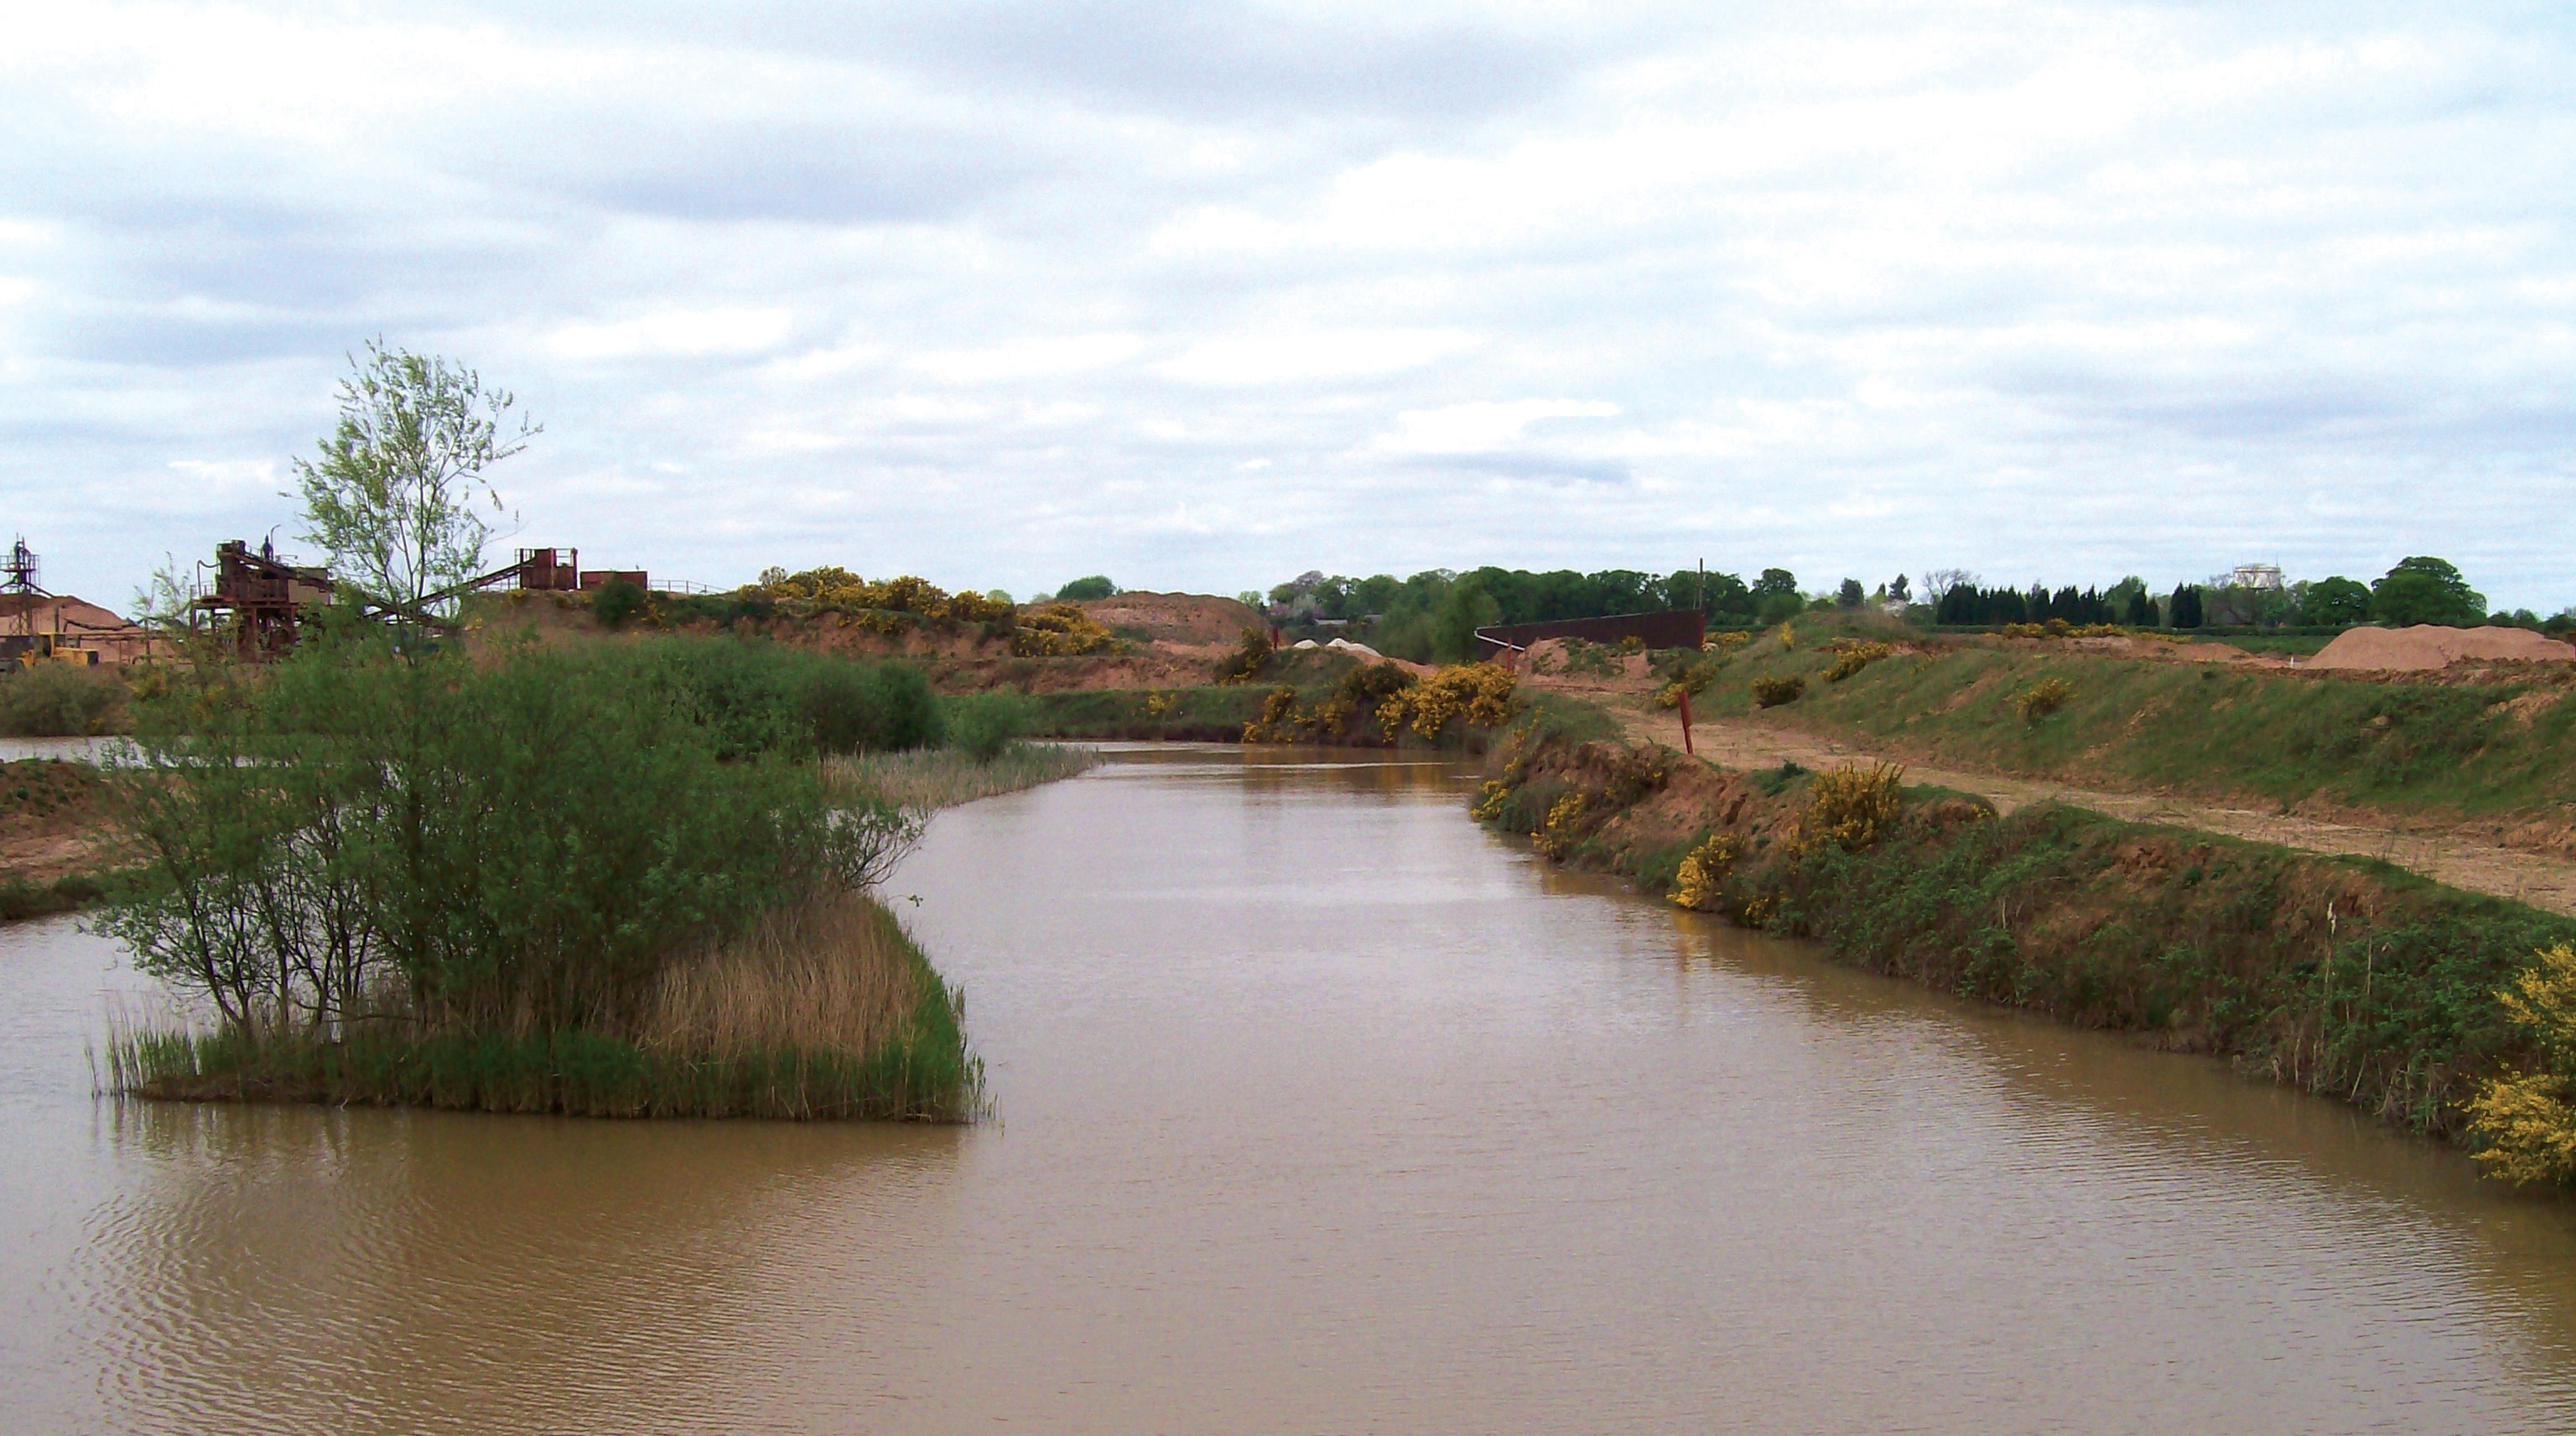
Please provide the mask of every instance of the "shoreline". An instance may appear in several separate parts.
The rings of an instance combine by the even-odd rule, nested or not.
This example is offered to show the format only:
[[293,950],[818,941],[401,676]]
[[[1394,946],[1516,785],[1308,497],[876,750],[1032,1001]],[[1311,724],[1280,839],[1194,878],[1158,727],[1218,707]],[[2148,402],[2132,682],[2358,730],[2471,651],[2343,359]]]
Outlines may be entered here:
[[[2490,1079],[2543,1066],[2547,1055],[2513,1024],[2493,994],[2531,968],[2537,950],[2576,939],[2576,921],[2505,899],[2459,891],[2371,858],[2330,857],[2042,802],[2005,814],[1971,794],[1886,780],[1864,820],[1819,803],[1820,775],[1792,764],[1769,771],[1725,770],[1658,745],[1603,740],[1577,744],[1537,737],[1512,744],[1474,808],[1480,822],[1526,837],[1553,864],[1621,875],[1645,893],[1756,930],[1817,942],[1832,960],[2080,1027],[2132,1033],[2168,1050],[2202,1053],[2425,1134],[2469,1145],[2470,1105]],[[1873,770],[1844,769],[1830,786],[1863,786]],[[1828,819],[1853,842],[1825,837]]]

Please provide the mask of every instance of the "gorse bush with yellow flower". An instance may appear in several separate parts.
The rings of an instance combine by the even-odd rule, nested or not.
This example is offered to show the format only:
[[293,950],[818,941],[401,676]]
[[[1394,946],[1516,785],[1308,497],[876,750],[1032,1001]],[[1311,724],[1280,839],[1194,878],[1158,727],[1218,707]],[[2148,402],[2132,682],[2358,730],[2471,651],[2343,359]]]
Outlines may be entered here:
[[2007,623],[2001,628],[2002,637],[2047,640],[2090,637],[2117,637],[2132,636],[2133,630],[2118,624],[2104,623],[2072,624],[2061,618],[2052,618],[2042,622]]
[[1053,657],[1115,652],[1121,647],[1115,634],[1072,603],[1059,603],[1034,612],[1021,614],[1013,638],[1014,653],[1023,657]]
[[764,571],[754,588],[760,596],[812,612],[905,614],[973,622],[990,622],[1010,618],[1016,610],[1011,602],[968,590],[952,594],[920,577],[908,575],[873,582],[836,565],[791,573],[777,567]]
[[2567,1072],[2576,1071],[2576,946],[2563,942],[2537,952],[2534,965],[2494,995],[2511,1024],[2541,1052],[2544,1066],[2535,1072],[2507,1071],[2489,1080],[2467,1107],[2469,1134],[2481,1147],[2474,1157],[2494,1175],[2517,1184],[2567,1184],[2576,1180],[2576,1105],[2570,1105]]
[[1757,706],[1764,708],[1776,707],[1794,701],[1805,692],[1805,682],[1802,676],[1792,674],[1757,677],[1751,682],[1750,689]]
[[1898,821],[1903,813],[1902,768],[1888,763],[1849,766],[1817,773],[1809,786],[1807,807],[1799,817],[1795,844],[1801,849],[1828,842],[1850,853],[1872,848]]
[[1721,896],[1725,878],[1743,856],[1747,845],[1742,834],[1721,833],[1710,836],[1686,855],[1678,866],[1670,900],[1678,906],[1697,911],[1713,911]]
[[1889,643],[1838,638],[1827,646],[1835,659],[1822,674],[1827,683],[1838,683],[1858,673],[1871,664],[1891,656],[1894,650]]
[[1405,730],[1425,741],[1436,742],[1454,722],[1481,728],[1498,728],[1510,721],[1514,713],[1515,677],[1499,666],[1479,663],[1446,667],[1428,678],[1380,697],[1374,705],[1374,717],[1390,738]]
[[2075,687],[2070,681],[2061,677],[2048,677],[2013,696],[2011,703],[2017,715],[2026,723],[2033,723],[2060,710],[2076,693]]

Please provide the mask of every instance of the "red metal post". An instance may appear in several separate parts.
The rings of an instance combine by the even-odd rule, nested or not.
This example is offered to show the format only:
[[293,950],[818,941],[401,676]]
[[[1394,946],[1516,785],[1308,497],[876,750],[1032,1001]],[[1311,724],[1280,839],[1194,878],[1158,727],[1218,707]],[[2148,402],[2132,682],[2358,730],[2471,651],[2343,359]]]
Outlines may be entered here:
[[1687,689],[1678,692],[1679,708],[1686,754],[1695,756],[1691,733],[1691,718],[1688,694]]

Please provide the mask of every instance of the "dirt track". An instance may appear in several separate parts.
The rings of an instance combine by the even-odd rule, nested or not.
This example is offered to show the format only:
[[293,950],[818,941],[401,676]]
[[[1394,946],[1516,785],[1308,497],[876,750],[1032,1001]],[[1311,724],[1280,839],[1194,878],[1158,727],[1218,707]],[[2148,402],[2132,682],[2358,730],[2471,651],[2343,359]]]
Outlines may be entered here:
[[[2416,833],[2189,801],[2165,795],[2104,792],[2052,782],[1907,764],[1907,779],[1982,795],[2005,812],[2036,801],[2060,801],[2128,820],[2185,827],[2312,852],[2376,857],[2455,887],[2514,899],[2556,912],[2576,915],[2576,863],[2444,834]],[[1774,727],[1751,719],[1699,720],[1692,729],[1697,756],[1729,768],[1775,767],[1786,760],[1817,769],[1887,757],[1859,744]],[[1681,747],[1682,735],[1677,713],[1654,709],[1634,695],[1595,693],[1633,736]]]

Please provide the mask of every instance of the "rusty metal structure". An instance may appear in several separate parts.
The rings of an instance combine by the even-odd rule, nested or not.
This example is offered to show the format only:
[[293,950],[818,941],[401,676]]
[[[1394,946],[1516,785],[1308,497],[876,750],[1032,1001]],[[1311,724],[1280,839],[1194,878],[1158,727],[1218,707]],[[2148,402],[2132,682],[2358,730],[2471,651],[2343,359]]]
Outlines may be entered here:
[[[211,584],[202,583],[190,605],[247,661],[266,661],[291,649],[311,611],[332,603],[337,587],[327,567],[298,565],[279,556],[267,541],[254,553],[243,540],[218,544]],[[575,593],[592,591],[617,578],[647,586],[645,571],[582,570],[577,549],[519,548],[512,563],[425,596],[425,603],[435,606],[477,591],[514,588],[542,592]],[[454,627],[451,621],[430,617],[420,620],[441,631]],[[0,567],[0,584],[18,570]],[[25,555],[26,573],[33,575],[33,556]],[[369,613],[392,616],[369,603]]]
[[279,558],[266,540],[256,554],[242,540],[232,540],[217,546],[213,586],[193,599],[191,609],[206,614],[219,631],[224,631],[240,656],[253,662],[275,657],[293,645],[309,610],[329,605],[336,587],[326,567],[295,565]]
[[577,549],[521,548],[516,551],[514,570],[517,588],[539,591],[577,591],[582,588]]
[[22,535],[15,538],[6,565],[0,568],[0,592],[30,598],[45,596],[39,581],[40,566],[38,558]]

